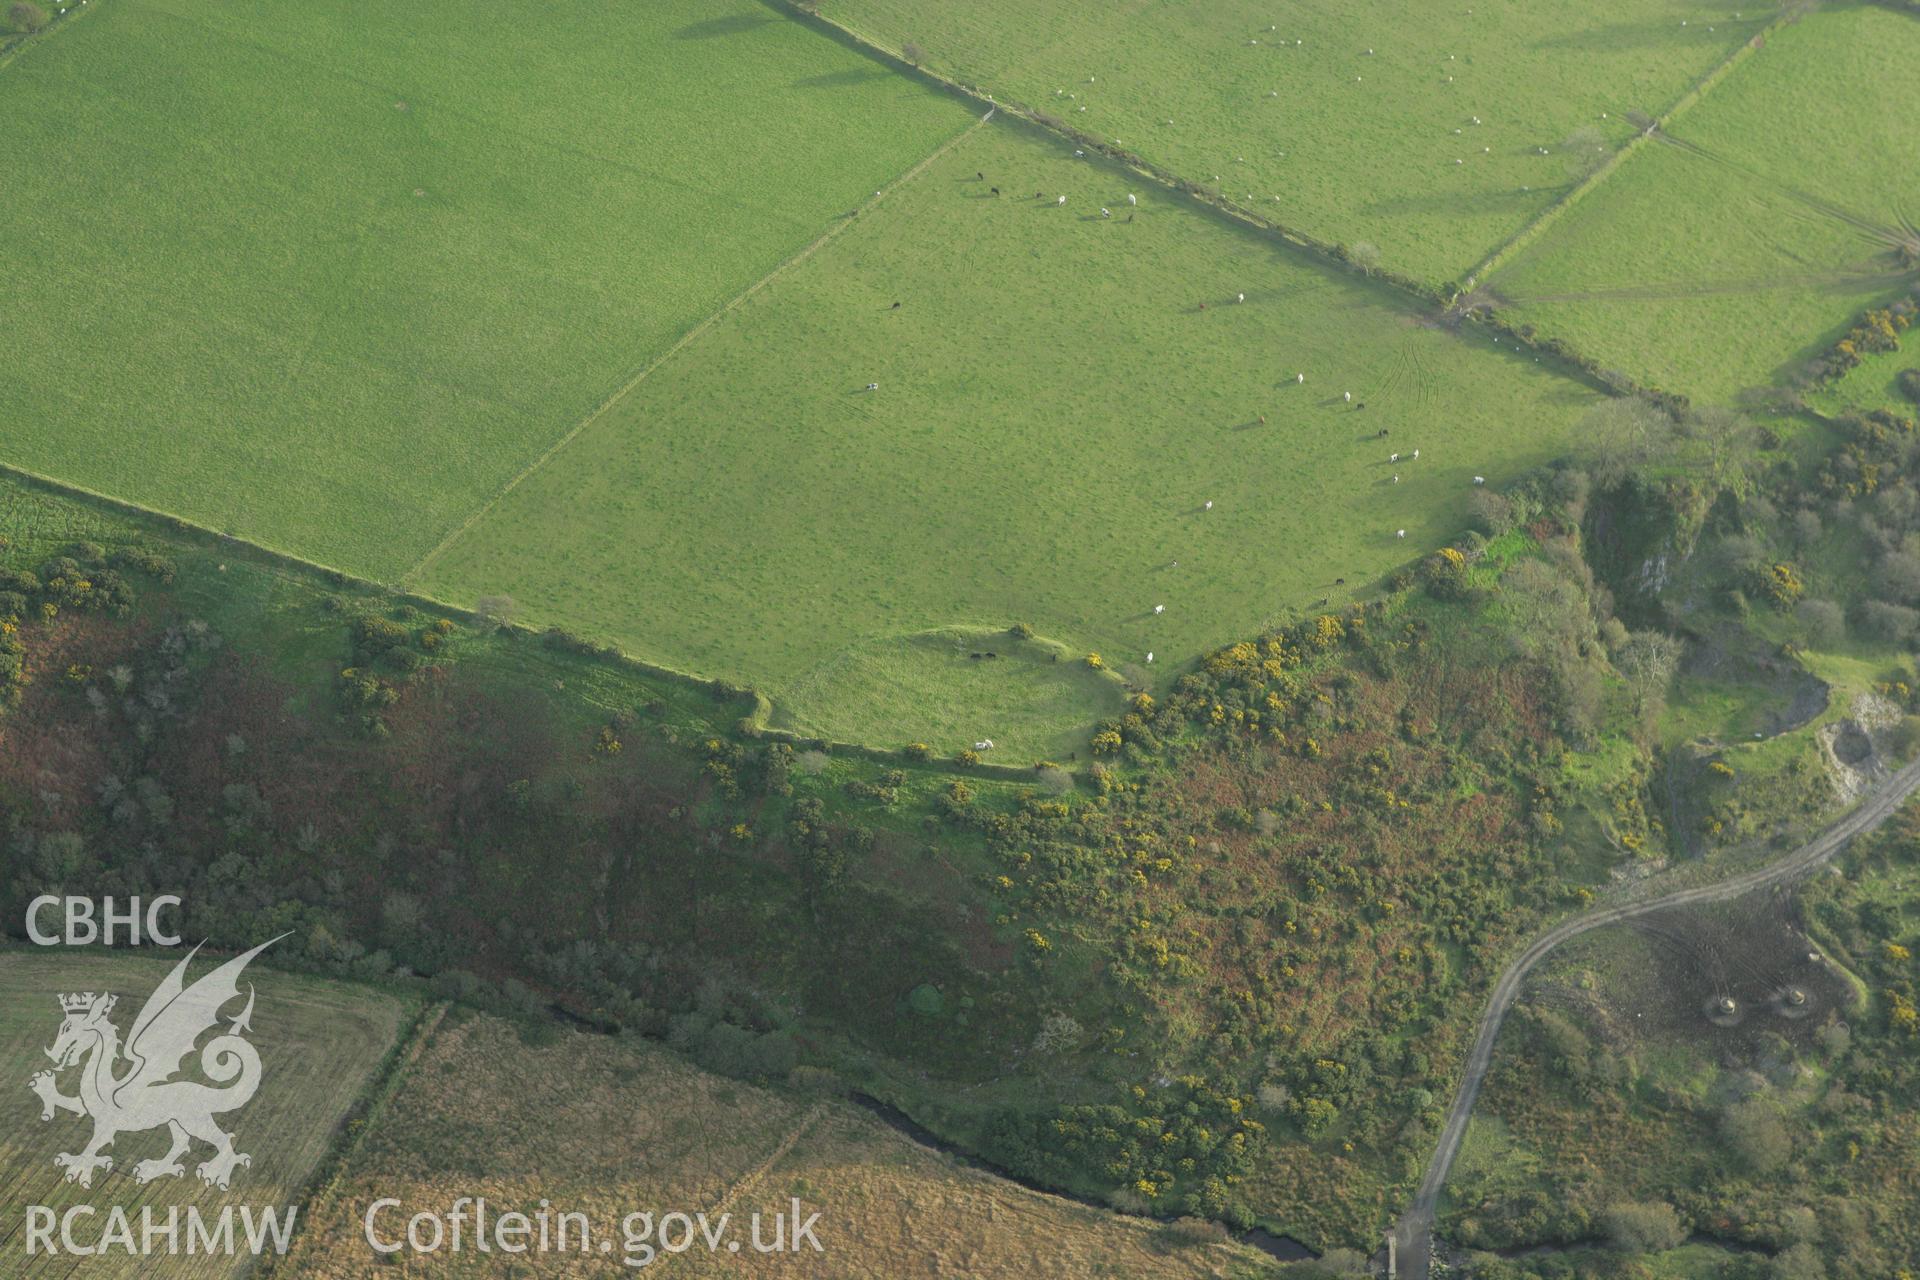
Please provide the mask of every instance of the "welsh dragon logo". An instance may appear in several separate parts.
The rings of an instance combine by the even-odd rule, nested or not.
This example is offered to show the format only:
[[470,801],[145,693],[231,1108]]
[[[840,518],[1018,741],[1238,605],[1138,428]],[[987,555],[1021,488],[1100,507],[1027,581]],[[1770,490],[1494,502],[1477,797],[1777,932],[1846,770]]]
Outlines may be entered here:
[[[220,1022],[220,1011],[240,995],[239,979],[246,966],[278,937],[229,961],[187,986],[184,975],[199,947],[182,960],[155,989],[135,1019],[124,1046],[110,1017],[118,997],[92,992],[59,996],[64,1018],[53,1046],[45,1051],[56,1067],[35,1074],[28,1084],[43,1102],[42,1121],[51,1121],[59,1111],[92,1119],[93,1136],[81,1152],[55,1155],[54,1163],[66,1170],[65,1180],[90,1188],[95,1171],[112,1170],[113,1158],[101,1153],[121,1135],[166,1126],[172,1141],[164,1158],[139,1160],[132,1169],[137,1183],[184,1175],[182,1160],[195,1139],[213,1147],[213,1156],[196,1167],[200,1180],[225,1191],[237,1167],[251,1164],[212,1117],[244,1108],[256,1092],[262,1072],[258,1053],[246,1039],[254,1007],[254,991],[249,983],[244,1010],[200,1050],[199,1071],[220,1088],[177,1077],[201,1036]],[[78,1065],[80,1071],[77,1096],[61,1094],[55,1076]]]

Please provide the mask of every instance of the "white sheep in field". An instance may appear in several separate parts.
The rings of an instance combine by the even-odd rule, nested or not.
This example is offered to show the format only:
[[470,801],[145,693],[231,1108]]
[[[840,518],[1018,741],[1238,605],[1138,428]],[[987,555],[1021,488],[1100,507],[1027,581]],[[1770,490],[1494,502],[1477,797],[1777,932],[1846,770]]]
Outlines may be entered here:
[[1153,651],[1148,651],[1146,655],[1146,663],[1151,664],[1154,660],[1154,655]]
[[1296,374],[1296,384],[1304,384],[1305,380],[1305,376],[1303,372]]
[[984,739],[977,741],[974,745],[975,751],[983,751],[992,749],[995,745],[991,739]]
[[1209,511],[1213,508],[1214,504],[1212,500],[1206,500],[1204,503],[1203,509]]
[[1137,198],[1133,193],[1128,193],[1127,200],[1129,206],[1133,206],[1137,205]]
[[1162,604],[1155,604],[1153,611],[1156,615],[1163,614],[1165,606]]
[[1058,197],[1057,204],[1059,206],[1064,206],[1067,201],[1067,197],[1063,194]]
[[1389,463],[1397,463],[1400,459],[1400,453],[1395,452],[1390,455]]
[[1352,395],[1350,391],[1348,392],[1343,392],[1343,400],[1346,402],[1352,402]]
[[1412,451],[1411,456],[1413,460],[1418,460],[1420,456],[1420,449],[1416,449]]
[[1406,529],[1399,529],[1396,534],[1396,538],[1404,539],[1406,536]]
[[1486,479],[1482,476],[1476,475],[1473,478],[1473,484],[1477,486],[1484,485]]
[[1236,294],[1236,301],[1243,304],[1245,300],[1245,294],[1242,292]]

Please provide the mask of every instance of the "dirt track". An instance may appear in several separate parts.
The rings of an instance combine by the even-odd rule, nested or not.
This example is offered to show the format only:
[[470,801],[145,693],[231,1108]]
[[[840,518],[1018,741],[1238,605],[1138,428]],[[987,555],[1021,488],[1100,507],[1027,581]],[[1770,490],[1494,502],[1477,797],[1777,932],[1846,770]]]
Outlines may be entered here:
[[1920,785],[1920,761],[1912,762],[1887,778],[1853,810],[1805,844],[1773,862],[1718,883],[1680,890],[1632,903],[1601,907],[1567,920],[1542,935],[1505,970],[1492,990],[1438,1143],[1413,1200],[1395,1227],[1400,1276],[1410,1280],[1428,1280],[1436,1201],[1459,1149],[1490,1062],[1498,1032],[1530,972],[1558,945],[1592,930],[1669,908],[1724,901],[1796,879],[1828,862],[1855,836],[1875,828],[1891,816]]

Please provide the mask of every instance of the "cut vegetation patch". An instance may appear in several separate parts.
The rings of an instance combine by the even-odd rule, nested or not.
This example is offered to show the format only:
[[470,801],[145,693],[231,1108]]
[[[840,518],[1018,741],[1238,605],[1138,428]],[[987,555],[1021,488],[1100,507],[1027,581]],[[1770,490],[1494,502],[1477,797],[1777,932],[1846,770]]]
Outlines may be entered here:
[[452,3],[307,5],[118,0],[21,54],[0,76],[0,231],[7,243],[8,353],[0,365],[0,459],[371,576],[393,578],[687,330],[968,124],[972,109],[747,0],[551,7],[514,0],[480,14]]
[[1352,4],[1278,6],[1253,0],[1200,4],[1175,0],[1092,6],[1067,0],[985,0],[960,6],[915,0],[823,0],[822,12],[944,74],[1023,102],[1324,241],[1345,244],[1395,270],[1435,282],[1455,280],[1543,211],[1632,134],[1628,112],[1662,113],[1775,15],[1763,5],[1743,12],[1694,0],[1632,0],[1583,10],[1534,1],[1490,5]]
[[[535,618],[613,641],[662,664],[761,686],[792,722],[837,727],[836,713],[808,693],[811,680],[838,707],[863,698],[896,718],[872,731],[888,743],[922,739],[944,753],[1002,733],[979,717],[974,665],[923,652],[839,668],[847,678],[817,680],[822,656],[929,629],[1032,627],[1149,685],[1168,684],[1188,657],[1251,632],[1282,610],[1347,598],[1378,574],[1459,531],[1477,473],[1492,485],[1554,455],[1593,395],[1525,356],[1432,326],[1406,310],[1394,292],[1320,266],[1021,125],[993,125],[977,133],[684,349],[513,491],[428,568],[424,586],[455,601],[506,591]],[[898,664],[918,655],[929,668],[902,675]]]
[[841,741],[890,742],[905,724],[924,726],[925,736],[944,745],[975,742],[990,729],[994,746],[980,750],[983,759],[1024,764],[1043,755],[1063,759],[1086,744],[1090,710],[1096,718],[1124,714],[1127,690],[1117,672],[1092,670],[1065,646],[1036,637],[1022,639],[1005,630],[945,630],[856,644],[801,677],[773,719],[775,727]]
[[1745,388],[1785,383],[1854,324],[1859,311],[1907,294],[1919,267],[1910,188],[1913,107],[1890,87],[1907,81],[1920,54],[1920,22],[1890,9],[1865,5],[1820,12],[1780,30],[1664,135],[1647,145],[1487,284],[1513,323],[1529,325],[1638,380],[1709,401],[1726,401]]

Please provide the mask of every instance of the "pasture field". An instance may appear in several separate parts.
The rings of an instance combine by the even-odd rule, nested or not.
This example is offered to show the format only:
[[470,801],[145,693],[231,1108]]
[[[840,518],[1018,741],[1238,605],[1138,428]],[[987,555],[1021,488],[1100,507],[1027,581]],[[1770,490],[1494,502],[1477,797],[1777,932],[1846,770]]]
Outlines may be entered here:
[[1868,354],[1859,366],[1807,398],[1818,408],[1827,412],[1891,410],[1905,417],[1916,413],[1916,401],[1901,389],[1900,378],[1910,370],[1920,377],[1920,337],[1903,337],[1900,351]]
[[1884,7],[1864,5],[1826,9],[1785,27],[1675,123],[1667,138],[1644,147],[1488,282],[1512,321],[1564,339],[1601,363],[1702,401],[1725,402],[1744,388],[1780,384],[1845,332],[1863,309],[1904,294],[1914,280],[1914,259],[1902,259],[1899,242],[1911,239],[1912,204],[1904,190],[1914,149],[1915,117],[1910,102],[1887,88],[1904,80],[1920,53],[1920,22]]
[[0,73],[0,234],[7,241],[8,350],[0,365],[0,459],[373,577],[392,578],[694,325],[966,125],[973,109],[746,0],[552,6],[509,0],[485,13],[445,0],[397,6],[361,0],[314,6],[195,0],[112,0],[26,49]]
[[[1349,597],[1376,575],[1459,532],[1476,473],[1493,485],[1553,456],[1596,394],[1495,343],[1445,330],[1406,310],[1396,292],[1319,264],[1160,190],[1130,185],[1126,175],[1033,128],[996,122],[976,132],[816,253],[681,350],[423,568],[421,585],[452,601],[509,592],[528,613],[666,664],[762,687],[791,721],[837,737],[891,744],[922,738],[943,753],[988,736],[1007,751],[1045,753],[1078,743],[1100,700],[1043,698],[1024,663],[995,662],[1004,691],[912,638],[932,629],[1001,629],[1019,621],[1152,687],[1174,679],[1182,662],[1291,608]],[[968,678],[916,679],[901,668],[925,661]]]
[[[386,1274],[362,1237],[362,1217],[372,1199],[390,1196],[403,1201],[400,1217],[469,1195],[528,1210],[539,1200],[586,1216],[596,1238],[612,1241],[616,1261],[627,1251],[621,1221],[634,1212],[730,1214],[730,1236],[745,1242],[752,1214],[763,1213],[763,1240],[775,1213],[820,1213],[815,1232],[824,1252],[710,1254],[702,1247],[669,1259],[673,1274],[720,1276],[942,1277],[1227,1277],[1269,1274],[1273,1269],[1253,1249],[1221,1243],[1179,1243],[1158,1226],[1036,1193],[917,1145],[849,1103],[750,1085],[708,1073],[654,1044],[567,1032],[532,1041],[499,1018],[455,1014],[439,1029],[334,1189],[321,1204],[282,1273],[330,1280]],[[471,1250],[434,1258],[435,1275],[606,1275],[606,1256],[488,1257]]]
[[[212,1268],[205,1257],[129,1257],[119,1251],[78,1265],[72,1256],[25,1256],[25,1245],[14,1206],[46,1205],[61,1213],[70,1204],[123,1205],[139,1231],[139,1206],[196,1206],[211,1220],[228,1204],[285,1213],[334,1139],[335,1131],[382,1061],[414,1008],[409,1000],[372,988],[251,967],[246,977],[259,991],[251,1036],[263,1064],[262,1084],[252,1102],[221,1120],[252,1164],[237,1171],[230,1192],[203,1185],[193,1171],[209,1150],[196,1144],[183,1177],[138,1185],[130,1172],[136,1161],[165,1154],[165,1132],[125,1133],[109,1150],[115,1165],[86,1191],[65,1182],[52,1156],[81,1149],[91,1130],[90,1122],[63,1112],[43,1123],[39,1098],[25,1086],[28,1078],[49,1065],[41,1050],[52,1044],[62,1019],[56,996],[77,991],[112,992],[121,998],[114,1018],[124,1035],[149,994],[185,952],[158,957],[101,951],[0,951],[0,1094],[0,1201],[10,1207],[0,1241],[8,1276],[150,1277],[171,1280],[242,1273],[253,1261],[243,1253],[228,1270]],[[197,958],[187,980],[210,971],[220,959]],[[59,1080],[64,1091],[73,1092],[76,1076],[71,1070]]]
[[1372,244],[1389,269],[1438,283],[1459,279],[1566,192],[1595,161],[1594,146],[1615,147],[1631,135],[1625,112],[1663,113],[1773,16],[1772,7],[1710,0],[1635,0],[1584,9],[1532,0],[1488,5],[1413,5],[1353,0],[1278,6],[1253,0],[1151,0],[1123,6],[1091,6],[1066,0],[986,0],[961,6],[921,0],[822,0],[823,14],[892,48],[913,44],[928,68],[1041,109],[1201,184],[1215,179],[1225,194],[1324,241]]

